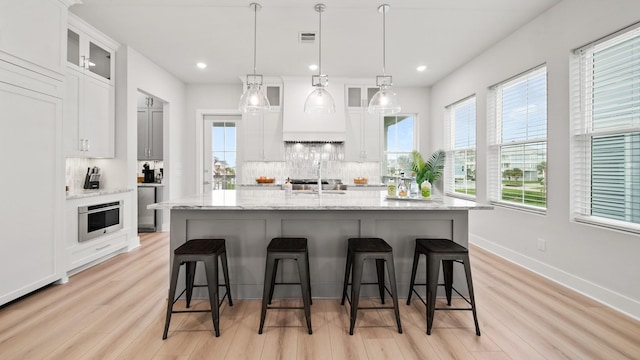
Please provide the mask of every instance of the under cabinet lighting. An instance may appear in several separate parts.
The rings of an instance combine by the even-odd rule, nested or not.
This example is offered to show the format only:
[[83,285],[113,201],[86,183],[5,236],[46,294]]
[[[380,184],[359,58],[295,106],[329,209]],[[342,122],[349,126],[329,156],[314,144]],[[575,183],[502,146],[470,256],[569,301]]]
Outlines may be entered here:
[[201,69],[205,69],[207,66],[207,64],[203,62],[198,62],[196,65],[197,67]]

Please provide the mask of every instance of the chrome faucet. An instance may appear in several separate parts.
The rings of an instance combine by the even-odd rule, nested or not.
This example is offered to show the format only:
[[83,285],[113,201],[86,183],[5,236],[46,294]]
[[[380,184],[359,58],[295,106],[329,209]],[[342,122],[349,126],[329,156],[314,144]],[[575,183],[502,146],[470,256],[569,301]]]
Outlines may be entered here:
[[318,178],[317,182],[318,184],[318,194],[321,195],[322,191],[321,171],[321,160],[318,160],[317,176]]

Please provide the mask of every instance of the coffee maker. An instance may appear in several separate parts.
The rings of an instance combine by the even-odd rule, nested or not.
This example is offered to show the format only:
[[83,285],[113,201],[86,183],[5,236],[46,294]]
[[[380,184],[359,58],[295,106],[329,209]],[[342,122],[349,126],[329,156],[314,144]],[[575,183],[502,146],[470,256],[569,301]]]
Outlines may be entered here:
[[142,172],[144,177],[143,182],[146,183],[154,183],[155,181],[155,169],[150,169],[150,167],[149,163],[144,163]]

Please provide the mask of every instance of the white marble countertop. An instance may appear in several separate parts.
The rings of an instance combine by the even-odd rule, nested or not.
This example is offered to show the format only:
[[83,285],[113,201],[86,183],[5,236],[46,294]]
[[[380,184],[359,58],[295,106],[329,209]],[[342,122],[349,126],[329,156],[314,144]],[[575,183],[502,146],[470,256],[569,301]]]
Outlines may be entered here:
[[283,190],[271,191],[248,189],[238,190],[215,190],[204,194],[196,195],[149,205],[147,209],[198,210],[475,210],[493,209],[492,205],[478,204],[474,202],[446,196],[429,200],[396,200],[386,199],[386,191],[345,191],[341,193],[325,191],[319,197],[317,193],[303,192],[295,192],[291,195],[286,195]]
[[119,188],[117,189],[93,189],[79,190],[74,192],[70,192],[66,194],[66,200],[81,198],[113,194],[129,192],[133,191],[133,189]]
[[137,186],[140,187],[162,187],[165,185],[161,183],[137,183]]

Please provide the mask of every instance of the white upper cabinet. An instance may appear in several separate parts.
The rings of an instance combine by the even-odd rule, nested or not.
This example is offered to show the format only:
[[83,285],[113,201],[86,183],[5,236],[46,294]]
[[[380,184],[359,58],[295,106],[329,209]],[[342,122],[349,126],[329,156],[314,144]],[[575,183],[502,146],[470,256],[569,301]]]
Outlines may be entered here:
[[67,41],[67,53],[66,58],[69,67],[82,71],[89,76],[114,85],[115,52],[118,45],[108,38],[74,16],[70,15],[69,24],[66,35]]
[[279,82],[279,78],[265,78],[265,84],[263,87],[270,104],[270,110],[259,113],[246,113],[242,115],[243,158],[246,161],[284,161],[284,146],[282,129],[283,84]]
[[372,85],[346,85],[345,87],[346,105],[349,110],[356,109],[367,108],[369,103],[371,99],[379,89],[379,88]]
[[114,102],[115,94],[114,86],[91,77],[87,77],[83,72],[68,68],[66,79],[66,92],[64,112],[64,147],[66,157],[112,158],[115,154],[114,150],[115,142],[115,106]]
[[381,157],[382,141],[381,133],[382,123],[380,116],[368,113],[367,108],[371,99],[379,89],[372,85],[345,85],[345,103],[347,108],[346,121],[345,160],[362,162],[367,161],[380,161]]
[[62,80],[65,69],[64,39],[67,27],[67,7],[59,0],[2,0],[0,4],[0,59],[45,75]]
[[68,157],[113,158],[115,154],[115,89],[114,84],[115,54],[118,44],[70,13],[68,30],[65,35],[67,39],[67,56],[66,91],[64,113],[64,154]]

